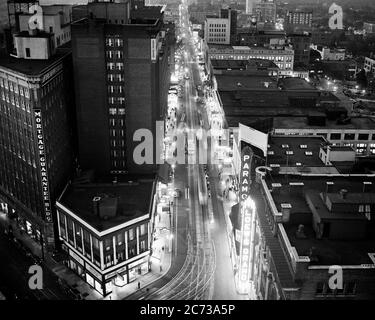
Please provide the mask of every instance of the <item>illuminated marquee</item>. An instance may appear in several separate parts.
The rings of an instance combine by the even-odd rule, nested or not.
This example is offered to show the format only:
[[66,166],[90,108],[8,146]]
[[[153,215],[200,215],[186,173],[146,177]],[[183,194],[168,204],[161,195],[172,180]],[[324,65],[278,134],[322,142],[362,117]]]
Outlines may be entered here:
[[238,276],[239,284],[239,288],[242,293],[246,293],[250,277],[251,246],[252,226],[252,222],[254,218],[254,213],[255,207],[254,203],[250,198],[250,187],[252,182],[251,177],[251,167],[253,152],[251,148],[247,146],[242,150],[241,155],[240,189],[239,192],[240,196],[241,214],[241,222],[240,245],[239,270]]
[[39,158],[41,175],[41,181],[43,200],[45,211],[45,219],[47,223],[52,223],[52,219],[51,204],[50,198],[49,185],[47,171],[47,162],[45,150],[44,138],[42,124],[42,117],[40,109],[35,109],[34,112],[36,126],[37,132],[37,138]]

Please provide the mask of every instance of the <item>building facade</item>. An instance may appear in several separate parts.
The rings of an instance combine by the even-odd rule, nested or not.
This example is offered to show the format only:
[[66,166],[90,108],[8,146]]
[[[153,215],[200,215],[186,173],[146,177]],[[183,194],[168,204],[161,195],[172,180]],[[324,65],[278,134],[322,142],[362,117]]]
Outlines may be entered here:
[[289,10],[286,14],[285,21],[285,30],[289,32],[304,31],[311,31],[312,25],[312,19],[313,15],[312,11]]
[[162,18],[148,19],[132,18],[129,13],[129,2],[122,3],[92,3],[88,5],[89,17],[72,24],[72,35],[73,59],[76,82],[76,93],[79,145],[79,162],[83,169],[94,169],[100,174],[150,173],[156,171],[156,166],[151,164],[142,166],[137,165],[133,158],[133,152],[138,143],[133,140],[134,131],[141,128],[148,129],[155,135],[156,121],[162,119],[166,111],[169,79],[168,52],[165,46],[165,34]]
[[293,70],[294,56],[294,50],[289,48],[279,49],[264,48],[243,46],[218,46],[212,45],[208,47],[207,54],[209,59],[216,60],[239,60],[260,59],[264,59],[269,60],[273,62],[282,70]]
[[368,73],[370,72],[373,73],[375,72],[375,59],[374,59],[370,57],[365,57],[364,68],[365,72]]
[[[373,176],[365,173],[343,176],[336,165],[341,161],[346,162],[354,162],[352,148],[337,148],[330,146],[322,137],[286,137],[270,136],[268,142],[268,167],[259,165],[252,169],[255,175],[250,194],[255,210],[251,229],[250,279],[249,284],[259,299],[314,300],[330,300],[335,299],[352,300],[373,299],[375,294],[374,285],[375,260],[372,245],[374,237],[373,226]],[[238,181],[242,172],[241,143],[234,133],[233,154]],[[342,273],[339,286],[333,286],[330,280],[333,268],[338,265]],[[329,148],[331,163],[327,163],[323,158]],[[231,215],[235,215],[239,205],[232,208]],[[310,174],[307,168],[314,168],[314,175]],[[298,166],[305,168],[299,171]],[[349,157],[342,155],[351,153]],[[357,254],[350,254],[351,250]]]
[[[59,237],[63,244],[62,246],[68,257],[64,263],[104,297],[113,291],[115,286],[123,286],[134,281],[139,277],[149,272],[149,262],[152,228],[151,221],[155,205],[154,200],[154,181],[150,180],[132,184],[120,184],[116,185],[108,184],[82,184],[77,187],[69,184],[57,202]],[[141,198],[143,202],[142,206],[137,203]],[[140,211],[134,212],[134,205]],[[135,195],[128,196],[129,192]],[[82,194],[82,189],[86,190]]]
[[307,33],[303,33],[301,34],[289,34],[288,37],[289,41],[292,46],[294,50],[294,66],[308,66],[309,64],[310,54],[311,38],[311,34]]
[[276,21],[276,3],[272,0],[261,0],[261,1],[255,4],[255,11],[257,19],[257,22],[264,23],[273,23],[273,25]]
[[[74,101],[71,96],[73,89],[71,50],[67,48],[60,48],[54,55],[44,60],[26,60],[14,58],[5,58],[0,61],[0,163],[0,200],[3,211],[7,213],[9,218],[15,220],[20,228],[40,244],[45,245],[48,249],[53,250],[57,231],[55,223],[56,212],[53,204],[72,173],[75,154],[74,141],[75,135],[74,124]],[[32,42],[37,36],[28,37],[28,43]]]

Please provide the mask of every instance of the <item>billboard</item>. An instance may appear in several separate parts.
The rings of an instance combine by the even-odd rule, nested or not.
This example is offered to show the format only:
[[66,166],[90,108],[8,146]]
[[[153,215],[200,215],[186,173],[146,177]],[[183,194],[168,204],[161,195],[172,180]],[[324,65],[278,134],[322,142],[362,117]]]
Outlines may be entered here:
[[268,143],[268,134],[259,131],[247,126],[240,123],[239,124],[239,139],[240,141],[244,141],[253,146],[258,148],[263,151],[264,156],[266,157],[267,153]]

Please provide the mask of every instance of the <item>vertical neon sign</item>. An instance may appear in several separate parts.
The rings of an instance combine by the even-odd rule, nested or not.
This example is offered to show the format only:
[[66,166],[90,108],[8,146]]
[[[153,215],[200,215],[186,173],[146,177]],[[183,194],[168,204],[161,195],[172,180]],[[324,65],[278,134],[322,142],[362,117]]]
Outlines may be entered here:
[[254,203],[250,198],[250,187],[252,182],[251,177],[251,167],[253,152],[250,147],[246,146],[241,153],[240,191],[239,194],[240,198],[241,218],[240,250],[239,264],[238,281],[239,286],[238,287],[240,292],[245,294],[248,290],[250,275],[251,247],[252,221],[254,214]]

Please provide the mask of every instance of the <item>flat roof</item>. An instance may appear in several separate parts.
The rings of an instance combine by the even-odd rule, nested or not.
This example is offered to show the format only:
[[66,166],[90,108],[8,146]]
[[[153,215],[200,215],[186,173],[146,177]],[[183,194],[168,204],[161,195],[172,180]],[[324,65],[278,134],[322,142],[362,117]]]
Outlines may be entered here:
[[268,76],[256,75],[252,75],[250,76],[245,74],[241,75],[231,75],[225,74],[227,75],[217,75],[215,76],[217,83],[219,91],[240,90],[247,90],[251,89],[262,90],[278,90],[277,81],[273,78]]
[[[272,151],[274,154],[268,154],[268,164],[278,164],[283,167],[287,165],[291,167],[298,166],[295,164],[300,163],[301,168],[304,166],[310,167],[319,166],[325,166],[319,156],[320,147],[326,143],[323,137],[317,136],[298,136],[294,137],[282,136],[274,136],[274,135],[269,138],[268,144],[269,144],[268,152]],[[313,154],[309,154],[310,151]]]
[[[274,189],[272,184],[281,184],[278,188],[278,192],[271,191],[272,197],[278,211],[282,211],[281,204],[287,203],[291,204],[291,218],[289,222],[284,222],[283,225],[285,229],[291,245],[295,247],[299,256],[309,256],[310,250],[314,246],[319,261],[310,263],[321,265],[353,265],[368,264],[372,263],[368,256],[368,252],[374,252],[375,244],[375,239],[331,239],[327,238],[317,239],[312,223],[312,212],[307,203],[305,198],[306,194],[312,195],[315,208],[323,217],[332,216],[332,213],[327,210],[320,198],[320,193],[325,192],[326,188],[326,182],[333,182],[332,191],[338,193],[342,189],[346,189],[350,193],[361,193],[363,189],[363,182],[368,181],[373,183],[369,187],[368,192],[375,193],[375,178],[370,176],[344,177],[339,175],[335,176],[312,176],[280,175],[270,173],[266,178],[267,185],[270,190]],[[294,182],[304,182],[304,191],[298,192],[292,190],[289,184]],[[296,236],[296,232],[300,224],[304,224],[304,231],[306,238],[300,238]],[[354,214],[337,213],[335,218],[342,219],[352,219]]]
[[346,124],[341,124],[334,120],[330,120],[326,119],[326,126],[317,126],[309,125],[307,117],[281,117],[274,118],[274,128],[287,129],[331,129],[329,130],[335,129],[340,130],[344,129],[349,130],[375,130],[375,122],[372,118],[360,117],[352,117],[350,123]]
[[297,77],[288,77],[280,79],[280,84],[284,89],[289,90],[305,90],[320,91],[310,84],[304,79]]
[[10,56],[2,57],[0,55],[0,68],[5,68],[10,70],[13,72],[18,72],[25,75],[36,76],[42,73],[46,69],[47,69],[55,63],[67,55],[71,53],[70,42],[56,49],[56,54],[51,57],[51,58],[47,60],[23,59],[15,58]]
[[[100,232],[111,228],[150,213],[153,195],[154,180],[138,180],[140,181],[129,183],[89,183],[91,184],[70,185],[64,193],[59,202],[64,206],[93,227]],[[118,203],[117,208],[116,215],[105,220],[94,213],[93,204],[94,197],[100,197],[103,199],[112,199],[117,198]]]

